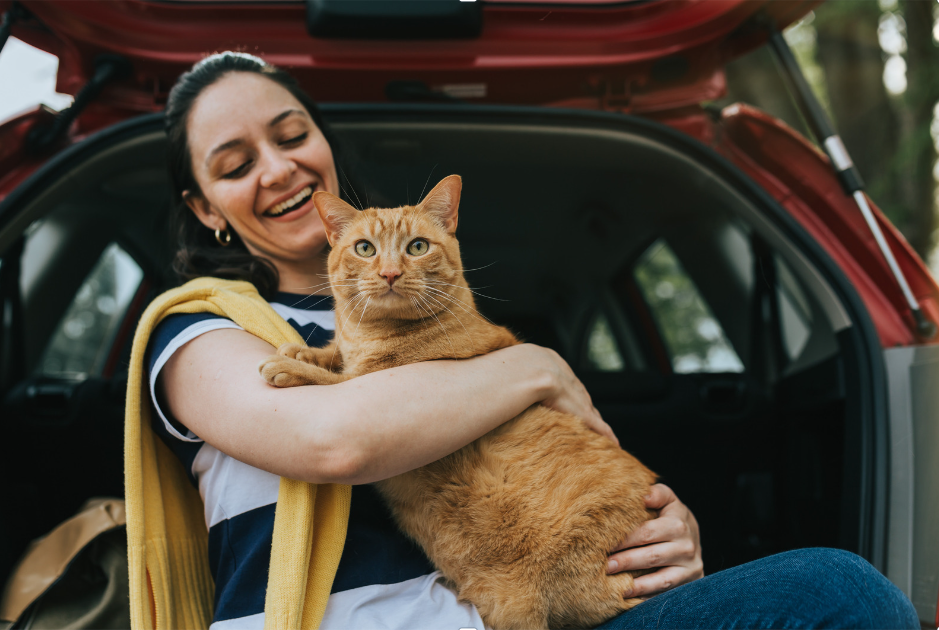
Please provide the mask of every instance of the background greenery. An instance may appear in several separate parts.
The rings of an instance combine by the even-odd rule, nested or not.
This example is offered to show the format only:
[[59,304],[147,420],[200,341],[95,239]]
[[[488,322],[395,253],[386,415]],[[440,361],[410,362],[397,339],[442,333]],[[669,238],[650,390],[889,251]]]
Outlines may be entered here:
[[[869,194],[930,266],[934,274],[939,275],[939,256],[936,252],[937,236],[937,147],[939,132],[939,4],[933,0],[829,0],[785,32],[787,38],[817,95],[829,112],[849,152],[866,181]],[[778,117],[811,138],[777,73],[774,60],[766,46],[727,66],[729,95],[721,104],[739,101],[750,103]]]

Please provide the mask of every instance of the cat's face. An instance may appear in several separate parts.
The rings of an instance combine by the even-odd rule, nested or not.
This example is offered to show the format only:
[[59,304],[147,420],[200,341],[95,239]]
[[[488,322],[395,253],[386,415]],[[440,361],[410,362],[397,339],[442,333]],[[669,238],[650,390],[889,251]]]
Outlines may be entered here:
[[453,234],[456,228],[461,182],[459,176],[450,176],[439,183],[419,205],[387,209],[369,209],[359,211],[329,193],[316,193],[314,201],[326,227],[332,250],[329,256],[329,271],[340,317],[350,317],[352,322],[379,317],[386,318],[417,319],[459,306],[454,300],[453,292],[464,285],[458,243]]

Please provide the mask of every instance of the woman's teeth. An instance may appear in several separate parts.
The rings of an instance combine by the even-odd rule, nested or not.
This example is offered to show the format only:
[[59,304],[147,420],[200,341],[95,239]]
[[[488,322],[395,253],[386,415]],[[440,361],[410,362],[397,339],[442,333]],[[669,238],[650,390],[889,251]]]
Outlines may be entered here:
[[301,205],[313,194],[313,189],[311,186],[307,186],[290,199],[280,203],[279,203],[264,213],[268,216],[279,216]]

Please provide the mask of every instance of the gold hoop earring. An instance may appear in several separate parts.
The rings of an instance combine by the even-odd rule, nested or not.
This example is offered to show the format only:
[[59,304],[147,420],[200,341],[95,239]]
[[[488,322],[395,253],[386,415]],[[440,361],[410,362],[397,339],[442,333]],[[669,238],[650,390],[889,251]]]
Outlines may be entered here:
[[230,232],[226,228],[224,231],[224,236],[222,236],[222,230],[216,229],[214,234],[217,241],[221,246],[226,247],[230,244],[231,240]]

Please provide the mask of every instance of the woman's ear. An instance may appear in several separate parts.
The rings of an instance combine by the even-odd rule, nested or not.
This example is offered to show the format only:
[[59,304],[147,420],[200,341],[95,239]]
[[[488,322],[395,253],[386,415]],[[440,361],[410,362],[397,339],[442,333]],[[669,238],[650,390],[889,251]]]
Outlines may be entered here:
[[319,214],[325,228],[328,241],[330,246],[334,246],[341,234],[355,218],[359,211],[331,193],[324,191],[316,191],[313,196],[313,202]]
[[182,196],[184,201],[200,222],[211,230],[223,230],[227,229],[227,222],[224,217],[214,209],[203,196],[192,193],[188,190],[183,192]]

